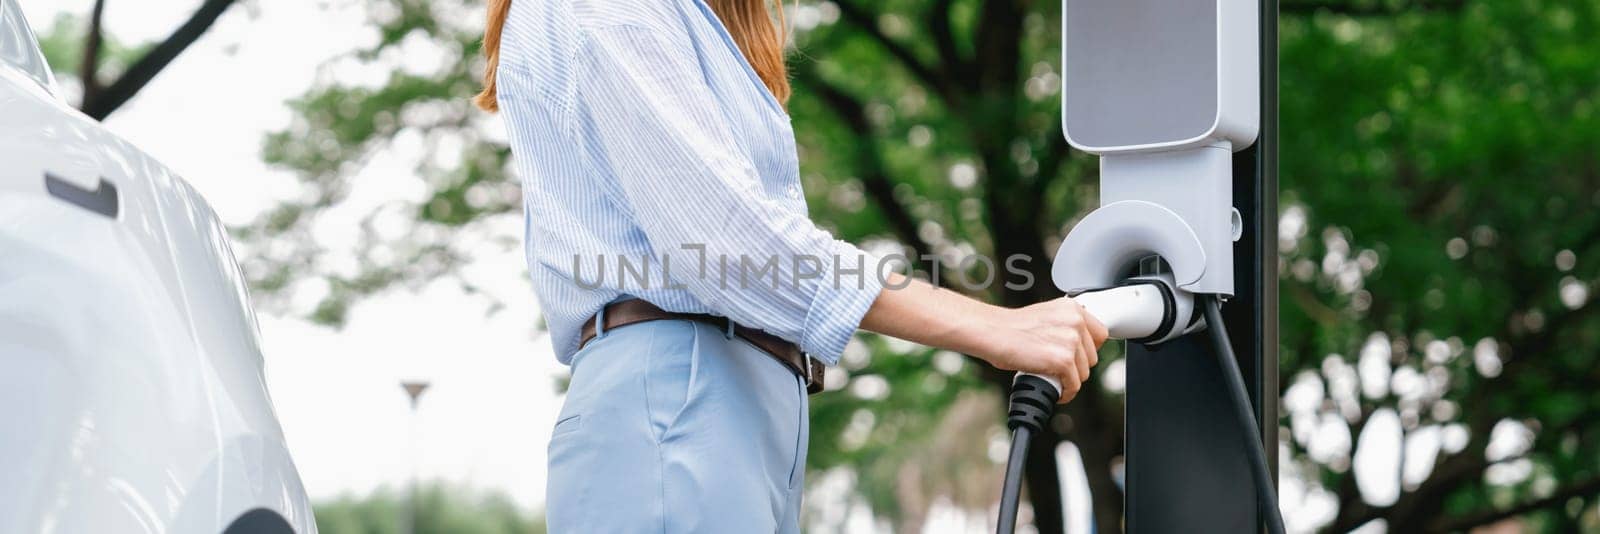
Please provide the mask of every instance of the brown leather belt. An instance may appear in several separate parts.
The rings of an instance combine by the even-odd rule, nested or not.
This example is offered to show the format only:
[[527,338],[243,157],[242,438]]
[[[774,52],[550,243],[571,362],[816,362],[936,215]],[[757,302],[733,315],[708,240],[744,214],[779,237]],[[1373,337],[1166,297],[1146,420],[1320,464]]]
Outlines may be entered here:
[[[802,380],[811,395],[822,391],[822,374],[824,367],[820,361],[810,357],[795,344],[760,330],[732,323],[734,335],[750,343],[787,367]],[[607,305],[603,313],[596,316],[604,318],[604,330],[609,331],[615,328],[656,320],[688,320],[710,324],[726,330],[732,321],[728,318],[704,314],[691,314],[665,311],[642,299],[631,299]],[[580,348],[597,335],[594,320],[586,321],[581,331]]]

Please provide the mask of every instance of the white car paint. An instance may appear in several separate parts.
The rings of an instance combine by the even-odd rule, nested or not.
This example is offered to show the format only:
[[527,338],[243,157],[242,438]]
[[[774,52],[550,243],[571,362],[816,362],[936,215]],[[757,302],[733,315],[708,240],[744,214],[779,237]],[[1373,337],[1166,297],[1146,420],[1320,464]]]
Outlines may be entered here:
[[265,383],[256,321],[224,228],[203,198],[167,168],[64,103],[14,0],[0,0],[0,533],[247,533],[316,532],[310,504],[286,447]]

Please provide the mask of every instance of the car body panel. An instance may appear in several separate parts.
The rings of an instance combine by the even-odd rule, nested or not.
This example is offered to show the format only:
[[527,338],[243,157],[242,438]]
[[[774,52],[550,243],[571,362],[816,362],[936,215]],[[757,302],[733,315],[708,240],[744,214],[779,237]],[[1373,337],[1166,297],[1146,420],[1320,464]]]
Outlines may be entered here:
[[[0,532],[120,532],[217,533],[250,510],[264,509],[283,517],[299,533],[315,532],[310,505],[291,460],[266,387],[256,321],[224,228],[201,195],[167,168],[56,98],[48,70],[42,79],[9,44],[0,44],[0,231],[0,406],[0,474]],[[31,39],[12,0],[0,0],[0,43]],[[70,200],[73,194],[114,198],[113,210],[96,210]]]
[[52,72],[37,45],[37,40],[23,17],[20,6],[13,1],[0,1],[0,62],[12,66],[48,92],[55,93],[55,83]]

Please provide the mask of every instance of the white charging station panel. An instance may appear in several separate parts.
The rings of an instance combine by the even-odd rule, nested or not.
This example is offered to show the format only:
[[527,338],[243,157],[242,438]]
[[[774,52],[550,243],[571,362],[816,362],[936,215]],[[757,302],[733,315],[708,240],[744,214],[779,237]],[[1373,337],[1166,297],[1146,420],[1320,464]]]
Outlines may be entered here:
[[1159,256],[1170,266],[1177,286],[1185,291],[1226,296],[1234,294],[1232,241],[1237,234],[1232,198],[1232,153],[1253,145],[1259,129],[1259,6],[1256,0],[1063,0],[1062,122],[1065,138],[1077,149],[1100,155],[1101,207],[1088,215],[1064,238],[1051,273],[1057,287],[1070,294],[1114,285],[1142,257]]
[[1242,150],[1255,140],[1259,115],[1258,60],[1256,37],[1258,5],[1252,0],[1063,0],[1063,88],[1062,123],[1067,140],[1076,148],[1093,153],[1156,151],[1228,143],[1232,150]]

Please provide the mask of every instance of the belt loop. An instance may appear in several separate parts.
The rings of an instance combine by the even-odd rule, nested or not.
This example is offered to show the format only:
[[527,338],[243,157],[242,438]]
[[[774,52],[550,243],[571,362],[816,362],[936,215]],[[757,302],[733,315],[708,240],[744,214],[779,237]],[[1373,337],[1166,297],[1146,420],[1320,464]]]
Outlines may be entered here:
[[595,325],[596,339],[605,335],[605,314],[606,310],[609,306],[609,302],[601,307],[594,317]]
[[730,318],[725,318],[726,322],[725,333],[725,337],[730,340],[735,337],[735,333],[736,323]]

